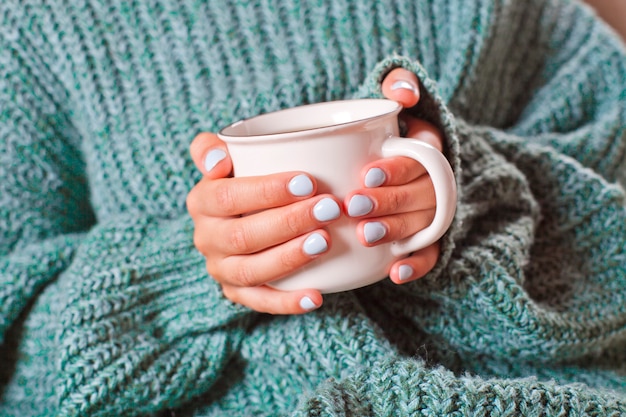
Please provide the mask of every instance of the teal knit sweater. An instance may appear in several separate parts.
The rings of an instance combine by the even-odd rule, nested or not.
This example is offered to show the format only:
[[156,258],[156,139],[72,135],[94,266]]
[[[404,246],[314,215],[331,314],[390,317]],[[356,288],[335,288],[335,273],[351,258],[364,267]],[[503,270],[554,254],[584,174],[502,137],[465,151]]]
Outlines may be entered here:
[[[571,1],[545,0],[290,0],[231,1],[213,0],[3,0],[0,9],[0,413],[4,416],[519,416],[626,416],[626,52],[619,39],[584,6]],[[460,190],[457,218],[442,243],[442,258],[425,279],[399,287],[387,281],[363,289],[327,296],[322,309],[302,316],[263,316],[226,300],[192,244],[192,223],[185,209],[185,196],[200,178],[187,152],[191,140],[199,131],[213,131],[240,118],[295,105],[343,98],[380,96],[380,79],[398,65],[415,72],[421,80],[422,100],[411,112],[441,127]]]

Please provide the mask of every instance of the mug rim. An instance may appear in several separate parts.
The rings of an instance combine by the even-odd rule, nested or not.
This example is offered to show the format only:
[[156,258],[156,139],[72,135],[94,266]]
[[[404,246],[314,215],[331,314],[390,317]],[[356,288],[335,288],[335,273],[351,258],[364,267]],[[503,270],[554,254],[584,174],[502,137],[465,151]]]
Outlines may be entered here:
[[[322,133],[326,131],[334,131],[347,128],[353,125],[385,117],[399,113],[402,109],[401,104],[392,100],[381,98],[371,98],[367,99],[352,99],[336,100],[307,104],[294,107],[290,107],[256,115],[251,117],[242,119],[228,125],[219,130],[217,134],[223,141],[242,143],[253,141],[258,144],[260,139],[275,141],[285,138],[292,139],[296,136],[304,136],[313,133]],[[307,108],[316,107],[332,104],[345,104],[358,101],[360,102],[383,103],[393,103],[393,107],[387,111],[370,116],[349,121],[312,127],[306,127],[285,131],[280,131],[272,133],[252,134],[240,135],[226,133],[230,130],[235,128],[240,125],[256,119],[271,116],[283,112],[288,112],[291,110],[303,111]]]

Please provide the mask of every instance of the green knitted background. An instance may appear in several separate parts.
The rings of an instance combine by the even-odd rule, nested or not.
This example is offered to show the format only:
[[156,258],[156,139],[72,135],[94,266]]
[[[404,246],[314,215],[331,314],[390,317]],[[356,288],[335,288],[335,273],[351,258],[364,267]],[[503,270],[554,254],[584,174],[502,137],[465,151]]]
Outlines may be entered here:
[[[330,416],[408,415],[535,416],[626,416],[626,53],[623,45],[588,9],[573,1],[401,0],[316,0],[284,1],[153,0],[130,2],[118,0],[7,0],[0,5],[0,416]],[[240,118],[299,104],[344,98],[380,96],[380,81],[388,71],[400,65],[416,73],[422,82],[422,100],[411,112],[438,125],[444,133],[447,153],[458,179],[460,198],[456,220],[443,241],[441,261],[426,278],[400,287],[386,281],[357,291],[326,296],[322,309],[302,316],[276,317],[256,314],[225,299],[192,244],[193,225],[185,209],[185,195],[200,178],[188,154],[189,141],[200,131],[213,131]]]

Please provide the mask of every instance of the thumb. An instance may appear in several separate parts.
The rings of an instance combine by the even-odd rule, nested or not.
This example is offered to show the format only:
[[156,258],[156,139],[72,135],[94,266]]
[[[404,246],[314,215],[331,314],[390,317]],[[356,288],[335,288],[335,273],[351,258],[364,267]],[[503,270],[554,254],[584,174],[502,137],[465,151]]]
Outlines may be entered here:
[[204,132],[197,135],[192,142],[190,146],[190,153],[196,167],[206,176],[213,179],[226,177],[232,172],[232,164],[225,143],[212,133]]
[[403,107],[408,108],[415,106],[418,102],[420,97],[418,80],[415,74],[403,68],[397,68],[388,73],[382,83],[382,91],[384,96],[389,99],[400,103]]

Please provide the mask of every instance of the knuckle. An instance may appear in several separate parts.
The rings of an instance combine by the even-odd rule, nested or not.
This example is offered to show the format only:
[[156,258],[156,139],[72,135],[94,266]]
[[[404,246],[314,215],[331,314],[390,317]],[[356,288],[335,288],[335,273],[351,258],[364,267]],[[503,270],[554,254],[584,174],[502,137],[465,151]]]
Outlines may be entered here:
[[251,248],[250,240],[245,228],[240,226],[233,226],[227,238],[228,244],[231,249],[232,253],[240,254],[249,253]]
[[408,197],[407,193],[396,190],[396,192],[390,193],[390,197],[388,200],[389,208],[391,213],[396,213],[400,211],[403,207],[407,201]]
[[282,190],[283,192],[284,185],[273,180],[271,181],[264,181],[257,185],[256,189],[259,194],[258,198],[265,202],[270,202],[275,200],[277,196],[281,195]]
[[222,292],[224,296],[225,297],[234,303],[238,304],[242,304],[238,295],[237,291],[233,290],[233,288],[229,286],[223,284],[222,288]]
[[216,275],[214,273],[215,270],[213,261],[207,257],[205,257],[205,267],[208,274],[215,279],[216,279]]
[[198,213],[199,209],[199,203],[197,187],[193,187],[189,192],[186,197],[185,201],[187,209],[189,213],[192,218]]
[[194,227],[192,237],[195,248],[206,257],[210,253],[215,253],[219,252],[221,240],[213,238],[222,230],[218,222],[217,224],[213,218],[202,216],[194,220]]
[[291,271],[295,269],[300,266],[301,266],[302,260],[301,256],[293,251],[284,251],[280,256],[280,263],[283,268],[287,271]]
[[219,263],[214,259],[210,257],[206,257],[205,260],[205,264],[206,270],[210,277],[216,281],[221,283],[223,281],[223,277],[220,271]]
[[300,213],[296,213],[293,209],[291,212],[287,213],[287,215],[282,218],[281,227],[285,227],[292,235],[297,235],[301,233],[303,228],[303,220],[306,218]]
[[258,279],[256,269],[247,263],[241,262],[238,266],[233,275],[232,278],[236,283],[237,286],[244,287],[252,287],[257,286]]
[[272,197],[276,188],[273,181],[264,181],[259,184],[258,184],[256,188],[258,190],[260,198],[267,198],[265,199]]
[[212,194],[214,202],[217,208],[226,215],[231,215],[235,214],[236,203],[233,189],[228,183],[224,182],[220,182],[216,184]]
[[410,230],[408,222],[405,216],[402,216],[397,222],[395,226],[396,226],[396,231],[397,235],[401,238],[403,238],[409,235],[410,234]]
[[194,246],[200,253],[204,254],[207,248],[206,247],[206,242],[204,238],[204,234],[199,232],[196,228],[193,234],[193,242]]

